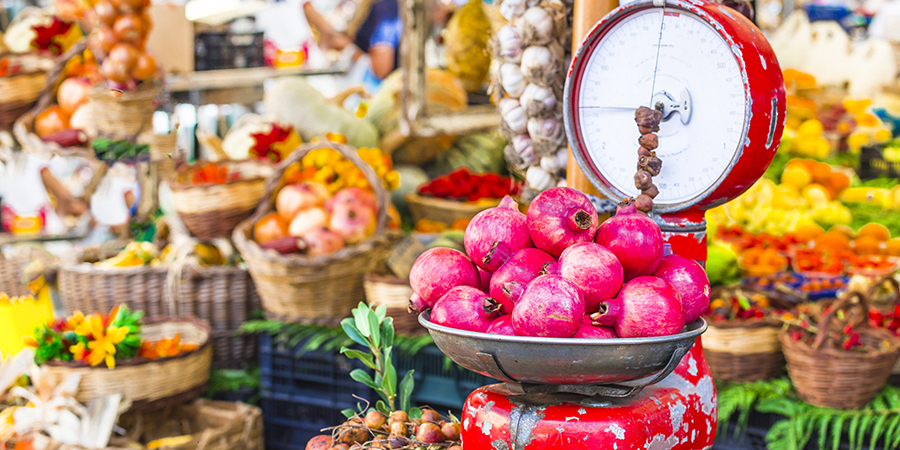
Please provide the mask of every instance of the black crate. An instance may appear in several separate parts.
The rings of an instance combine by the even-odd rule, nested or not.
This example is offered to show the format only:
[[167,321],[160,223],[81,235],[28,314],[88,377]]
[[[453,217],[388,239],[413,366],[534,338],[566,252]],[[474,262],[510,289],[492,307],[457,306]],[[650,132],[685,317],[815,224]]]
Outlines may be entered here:
[[196,34],[194,54],[196,71],[257,67],[261,67],[265,65],[264,50],[264,37],[262,32],[237,34],[228,32],[215,32],[209,31]]
[[860,161],[858,169],[858,174],[860,179],[867,180],[883,177],[900,178],[900,163],[887,161],[883,157],[884,145],[875,145],[862,148],[860,154]]
[[260,383],[263,394],[276,394],[302,398],[310,398],[328,402],[332,404],[341,403],[356,403],[355,395],[374,402],[375,396],[371,389],[350,378],[350,372],[357,368],[366,369],[360,361],[350,359],[336,351],[316,351],[299,354],[300,349],[306,341],[299,342],[296,346],[289,348],[273,339],[270,335],[264,333],[259,335]]
[[458,415],[461,410],[466,399],[471,392],[484,385],[498,383],[494,379],[469,371],[451,362],[448,364],[445,356],[434,344],[422,348],[414,357],[397,353],[394,357],[398,373],[398,378],[402,378],[408,370],[414,369],[415,388],[412,395],[411,402],[414,406],[431,406],[444,415],[448,410]]
[[281,394],[264,393],[261,399],[264,425],[265,445],[267,450],[304,450],[308,440],[317,435],[330,433],[321,429],[337,426],[347,420],[341,412],[345,409],[356,409],[355,404],[348,403],[335,403],[325,400],[306,397],[299,397]]

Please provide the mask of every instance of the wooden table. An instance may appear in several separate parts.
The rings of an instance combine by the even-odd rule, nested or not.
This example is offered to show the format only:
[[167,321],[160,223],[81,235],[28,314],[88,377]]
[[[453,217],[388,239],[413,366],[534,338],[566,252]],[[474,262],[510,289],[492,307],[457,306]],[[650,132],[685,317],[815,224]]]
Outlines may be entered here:
[[253,104],[263,99],[263,84],[267,79],[285,76],[310,76],[333,75],[346,73],[346,67],[335,66],[325,69],[311,69],[303,67],[293,68],[277,68],[267,67],[202,71],[179,74],[170,74],[166,81],[166,88],[179,102],[197,105],[212,104],[229,104],[233,103],[248,104]]

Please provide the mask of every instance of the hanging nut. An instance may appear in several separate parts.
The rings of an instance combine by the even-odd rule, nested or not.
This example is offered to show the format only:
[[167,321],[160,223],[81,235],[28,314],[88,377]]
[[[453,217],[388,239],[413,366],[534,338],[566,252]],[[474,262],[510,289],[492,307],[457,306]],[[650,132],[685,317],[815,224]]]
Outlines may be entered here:
[[645,194],[642,194],[635,198],[635,205],[638,210],[648,214],[652,210],[653,206],[653,199],[649,196]]
[[640,137],[638,142],[640,146],[649,150],[653,150],[657,148],[659,143],[658,139],[658,135],[651,133],[649,134],[644,134]]
[[658,189],[652,182],[649,188],[642,189],[642,194],[644,194],[650,197],[655,199],[656,195],[657,197],[659,193]]
[[643,156],[639,158],[638,168],[648,171],[652,176],[656,176],[660,174],[662,162],[658,157],[652,156]]
[[650,150],[644,147],[639,147],[638,152],[639,156],[647,156],[647,157],[651,156],[655,156],[655,152],[653,152]]
[[643,126],[639,125],[638,128],[641,135],[644,135],[654,133],[659,131],[659,127],[658,126],[652,127]]
[[650,174],[646,171],[642,170],[638,170],[634,176],[635,187],[640,190],[644,190],[649,188],[652,184],[652,179]]

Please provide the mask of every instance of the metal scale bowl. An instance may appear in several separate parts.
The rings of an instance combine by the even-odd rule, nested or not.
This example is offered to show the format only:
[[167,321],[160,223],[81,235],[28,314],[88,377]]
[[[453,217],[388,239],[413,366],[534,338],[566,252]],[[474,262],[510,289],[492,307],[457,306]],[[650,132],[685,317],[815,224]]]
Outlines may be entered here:
[[694,343],[697,337],[707,329],[707,323],[702,318],[686,326],[682,332],[675,335],[641,338],[601,339],[575,339],[528,337],[497,335],[454,329],[429,322],[429,311],[419,315],[419,322],[428,329],[435,343],[442,352],[463,368],[506,382],[511,391],[532,394],[574,393],[587,396],[626,397],[639,393],[644,387],[657,383],[670,375]]

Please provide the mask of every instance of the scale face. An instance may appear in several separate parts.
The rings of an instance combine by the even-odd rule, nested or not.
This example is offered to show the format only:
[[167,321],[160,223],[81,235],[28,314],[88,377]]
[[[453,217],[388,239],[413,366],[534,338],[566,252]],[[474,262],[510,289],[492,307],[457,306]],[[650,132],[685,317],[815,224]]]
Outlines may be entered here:
[[661,193],[653,200],[655,213],[708,209],[738,196],[760,177],[773,158],[781,137],[785,115],[784,87],[781,71],[771,47],[756,27],[733,9],[705,1],[657,0],[657,4],[644,0],[618,8],[598,23],[578,49],[567,79],[564,97],[565,125],[572,151],[587,177],[608,197],[617,201],[640,194],[634,183],[639,135],[633,113],[641,105],[663,111],[657,154],[663,162],[661,174],[653,179]]

